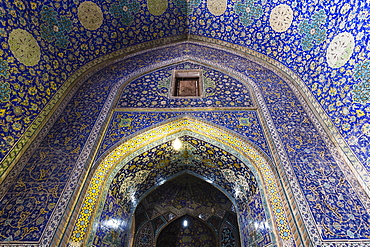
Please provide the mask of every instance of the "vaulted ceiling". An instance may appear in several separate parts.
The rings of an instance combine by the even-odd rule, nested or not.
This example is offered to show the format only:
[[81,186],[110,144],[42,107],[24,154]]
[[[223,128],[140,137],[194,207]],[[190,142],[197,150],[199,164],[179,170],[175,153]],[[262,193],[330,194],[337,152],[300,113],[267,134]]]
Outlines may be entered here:
[[232,1],[197,0],[185,1],[128,0],[88,1],[69,0],[59,1],[28,1],[14,0],[1,3],[0,25],[1,51],[0,55],[1,151],[1,173],[5,172],[16,156],[11,150],[19,152],[52,109],[62,97],[73,80],[98,64],[109,59],[135,50],[188,39],[210,42],[243,51],[254,51],[279,64],[302,80],[306,93],[312,95],[338,131],[345,139],[363,165],[368,166],[369,147],[369,44],[368,33],[369,5],[368,1],[332,1],[328,3],[321,1],[258,1],[254,0]]
[[[66,207],[60,199],[67,193],[70,198],[82,181],[77,179],[96,169],[121,148],[122,142],[167,121],[179,118],[199,119],[223,127],[213,129],[203,122],[196,124],[207,129],[242,137],[259,155],[288,173],[289,187],[295,189],[295,194],[286,197],[306,199],[297,201],[312,241],[323,244],[319,241],[355,239],[361,241],[369,236],[367,197],[370,185],[370,59],[369,20],[370,2],[361,0],[330,1],[198,0],[103,0],[85,1],[75,0],[39,1],[5,0],[0,3],[0,143],[0,195],[3,208],[0,224],[8,233],[0,232],[1,241],[53,241],[43,231],[59,220],[52,220]],[[202,69],[205,80],[204,99],[176,99],[169,97],[171,70],[184,69]],[[36,223],[20,220],[23,211],[31,211]],[[74,241],[83,240],[84,225],[73,235]],[[279,226],[281,236],[290,239],[282,232],[291,227],[285,220],[283,226]],[[21,210],[18,204],[34,200],[41,203],[31,204]],[[266,230],[264,237],[266,243],[274,242]],[[39,231],[28,232],[32,227],[38,227]],[[198,134],[203,131],[192,126]],[[158,136],[168,130],[164,129],[158,132]],[[318,207],[324,203],[327,207],[322,209]]]

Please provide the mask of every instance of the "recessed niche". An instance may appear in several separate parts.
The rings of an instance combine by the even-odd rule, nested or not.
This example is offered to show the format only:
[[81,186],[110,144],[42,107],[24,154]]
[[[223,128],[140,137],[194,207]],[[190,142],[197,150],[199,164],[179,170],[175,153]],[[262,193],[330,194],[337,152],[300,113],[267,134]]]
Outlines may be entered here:
[[203,91],[202,71],[200,70],[176,70],[173,72],[173,76],[171,90],[171,96],[173,97],[190,98],[198,97],[202,97],[203,94],[202,89]]
[[[231,211],[233,203],[226,195],[211,183],[191,174],[183,173],[176,177],[165,182],[149,192],[140,202],[135,210],[133,228],[135,230],[133,240],[133,247],[154,246],[160,247],[203,246],[201,247],[227,246],[240,247],[240,235],[237,214]],[[207,215],[207,217],[200,217],[200,215]],[[155,210],[156,214],[151,213]]]

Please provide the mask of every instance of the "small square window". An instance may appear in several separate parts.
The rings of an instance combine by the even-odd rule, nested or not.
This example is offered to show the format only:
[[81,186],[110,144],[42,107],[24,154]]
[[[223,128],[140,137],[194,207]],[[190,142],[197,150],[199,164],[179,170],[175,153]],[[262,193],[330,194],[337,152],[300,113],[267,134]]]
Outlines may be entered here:
[[201,74],[202,76],[201,70],[175,70],[174,73],[172,83],[172,94],[170,94],[174,97],[201,97],[202,95],[202,81]]

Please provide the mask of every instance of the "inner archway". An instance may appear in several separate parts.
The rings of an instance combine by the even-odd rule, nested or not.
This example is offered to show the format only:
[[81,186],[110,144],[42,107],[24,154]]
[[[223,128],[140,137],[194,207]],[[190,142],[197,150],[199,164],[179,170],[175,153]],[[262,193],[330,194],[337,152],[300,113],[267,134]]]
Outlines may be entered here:
[[[75,228],[73,238],[77,240],[83,239],[87,233],[87,243],[93,243],[97,245],[101,243],[115,243],[119,241],[121,246],[126,246],[130,238],[131,217],[137,204],[145,193],[155,185],[161,184],[163,178],[167,180],[181,171],[194,169],[194,173],[201,174],[204,180],[213,180],[214,184],[226,191],[237,201],[239,221],[243,228],[240,232],[245,246],[258,239],[250,238],[250,234],[257,236],[264,244],[275,243],[275,236],[279,236],[285,241],[290,241],[291,235],[273,173],[267,160],[252,146],[247,142],[221,129],[201,121],[188,118],[180,118],[164,124],[140,134],[124,142],[113,150],[99,165],[90,182]],[[188,140],[182,140],[192,145],[185,151],[174,156],[159,149],[170,147],[173,138],[189,136]],[[185,152],[191,151],[195,146],[199,147],[195,153],[208,154],[205,159],[198,155],[188,156]],[[257,186],[250,187],[246,180],[253,181]],[[161,159],[153,163],[151,157]],[[254,235],[253,228],[261,234]],[[86,231],[90,224],[94,227]],[[95,205],[99,206],[96,210],[92,210]],[[196,162],[189,162],[189,158]],[[226,160],[221,162],[226,156]],[[115,224],[111,224],[114,220]],[[258,224],[254,224],[256,220]]]
[[235,206],[233,202],[222,192],[210,183],[203,180],[192,174],[185,171],[174,178],[153,190],[143,198],[136,208],[135,215],[135,223],[134,246],[155,246],[172,246],[231,246],[236,247],[240,246],[239,228]]
[[156,246],[167,247],[174,247],[197,246],[209,247],[216,246],[221,246],[217,242],[217,240],[215,236],[215,232],[210,229],[205,223],[198,219],[187,215],[182,217],[169,224],[159,235],[156,242]]
[[[265,198],[262,184],[253,171],[249,161],[239,159],[231,153],[204,140],[192,136],[184,135],[179,138],[183,144],[181,150],[175,150],[172,146],[172,140],[153,147],[137,156],[115,173],[109,187],[109,191],[104,204],[99,222],[94,223],[97,228],[93,244],[115,244],[121,246],[131,246],[133,234],[128,233],[133,231],[132,223],[135,209],[149,191],[164,184],[183,173],[188,173],[198,176],[204,180],[202,186],[213,186],[226,194],[214,196],[217,201],[228,201],[225,195],[234,203],[235,215],[239,216],[239,221],[241,237],[241,242],[246,246],[257,242],[270,243],[275,241],[270,218],[270,214],[264,203]],[[209,215],[209,225],[222,233],[221,227],[230,226],[230,222],[237,226],[235,217],[228,217],[234,213],[230,201],[227,206],[220,209],[225,211],[226,217],[231,219],[225,220],[221,217],[216,217],[220,210],[214,207],[215,215]],[[199,207],[199,211],[189,212],[192,210],[172,207],[172,211],[177,217],[187,214],[197,218],[204,212],[212,211],[212,207]],[[152,228],[147,227],[143,230],[147,237],[156,233],[158,227]],[[137,220],[139,226],[148,221],[153,219],[163,223],[169,223],[155,218],[141,217],[145,220]],[[199,205],[209,204],[200,200]],[[169,190],[175,193],[171,185]],[[230,228],[224,230],[229,234]],[[117,223],[111,225],[112,220]],[[156,197],[163,198],[162,194]]]

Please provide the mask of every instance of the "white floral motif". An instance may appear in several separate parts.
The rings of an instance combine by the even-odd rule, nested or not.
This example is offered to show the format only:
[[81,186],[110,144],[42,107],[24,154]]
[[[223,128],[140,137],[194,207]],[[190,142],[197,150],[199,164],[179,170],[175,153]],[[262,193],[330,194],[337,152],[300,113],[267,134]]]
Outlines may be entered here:
[[86,2],[82,2],[78,8],[78,16],[81,23],[85,28],[91,30],[95,30],[99,28],[102,25],[103,21],[103,14],[100,7],[96,4],[94,2],[88,1],[84,1]]
[[273,30],[277,32],[285,32],[291,26],[293,18],[293,11],[290,6],[289,6],[285,4],[282,4],[277,6],[271,11],[270,18],[270,24]]
[[236,175],[235,172],[229,169],[226,169],[222,171],[224,176],[229,182],[234,184],[234,186],[233,188],[235,193],[235,197],[241,199],[246,198],[244,199],[248,199],[247,196],[250,189],[248,188],[250,187],[249,184],[244,177]]
[[353,35],[347,32],[343,32],[336,36],[334,38],[331,42],[327,50],[327,54],[326,54],[328,65],[333,68],[338,68],[342,66],[348,61],[351,56],[352,55],[355,44]]
[[222,15],[226,10],[227,6],[227,1],[225,0],[207,0],[207,6],[209,10],[213,15],[218,16]]

